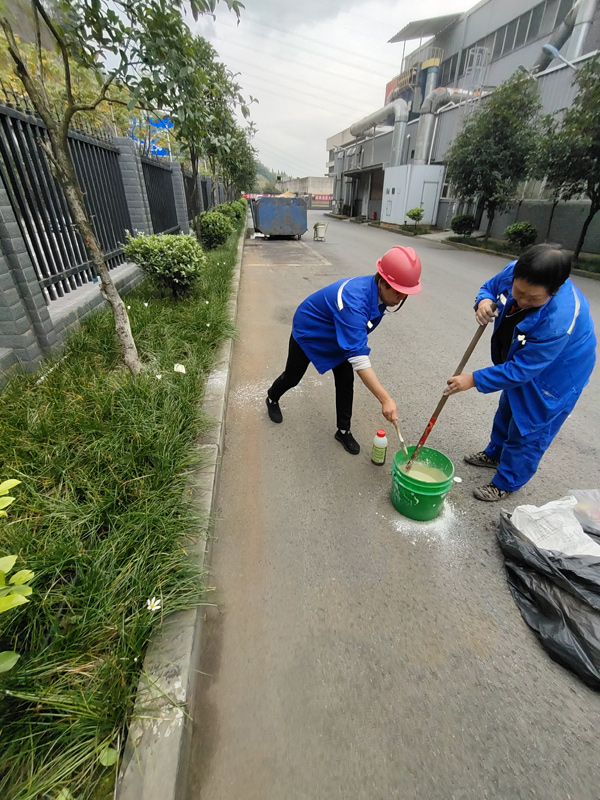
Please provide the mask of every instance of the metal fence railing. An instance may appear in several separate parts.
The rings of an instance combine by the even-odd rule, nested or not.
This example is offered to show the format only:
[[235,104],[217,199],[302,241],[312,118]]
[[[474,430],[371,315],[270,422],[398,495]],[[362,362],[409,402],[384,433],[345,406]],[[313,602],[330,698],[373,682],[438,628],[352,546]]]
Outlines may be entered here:
[[[48,303],[95,279],[95,272],[79,234],[75,230],[64,194],[52,174],[42,142],[48,140],[46,129],[40,120],[11,107],[0,106],[0,176],[5,186],[45,298]],[[124,261],[122,246],[126,230],[131,227],[118,160],[120,152],[108,141],[73,133],[69,135],[70,149],[86,207],[109,268],[113,268]]]
[[154,233],[176,233],[179,229],[175,201],[171,168],[170,164],[163,164],[156,158],[146,155],[141,156],[143,173],[149,205],[153,229]]

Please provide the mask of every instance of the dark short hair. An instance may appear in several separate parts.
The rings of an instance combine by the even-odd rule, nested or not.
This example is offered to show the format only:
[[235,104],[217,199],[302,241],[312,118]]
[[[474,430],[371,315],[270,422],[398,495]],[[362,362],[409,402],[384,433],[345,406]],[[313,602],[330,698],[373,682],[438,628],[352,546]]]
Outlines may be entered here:
[[531,247],[520,256],[514,268],[513,279],[522,279],[531,284],[544,287],[550,295],[554,295],[569,277],[571,268],[572,255],[558,244],[539,244]]

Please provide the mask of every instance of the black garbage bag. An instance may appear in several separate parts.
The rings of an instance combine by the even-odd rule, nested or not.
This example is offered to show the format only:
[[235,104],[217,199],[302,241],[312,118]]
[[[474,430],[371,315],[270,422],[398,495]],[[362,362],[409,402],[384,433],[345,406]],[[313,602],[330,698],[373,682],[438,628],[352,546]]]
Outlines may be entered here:
[[536,633],[542,645],[553,659],[575,673],[592,688],[600,689],[600,559],[589,556],[568,556],[558,552],[539,549],[520,538],[508,512],[502,511],[497,537],[504,556],[509,587],[525,621]]

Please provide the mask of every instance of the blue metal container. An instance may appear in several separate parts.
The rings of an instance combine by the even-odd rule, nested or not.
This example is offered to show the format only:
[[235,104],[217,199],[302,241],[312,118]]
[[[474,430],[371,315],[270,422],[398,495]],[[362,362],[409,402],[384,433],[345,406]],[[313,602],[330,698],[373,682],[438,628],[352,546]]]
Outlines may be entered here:
[[252,211],[254,230],[266,236],[287,236],[300,238],[307,230],[307,214],[306,203],[303,198],[291,197],[278,197],[260,197],[252,202]]

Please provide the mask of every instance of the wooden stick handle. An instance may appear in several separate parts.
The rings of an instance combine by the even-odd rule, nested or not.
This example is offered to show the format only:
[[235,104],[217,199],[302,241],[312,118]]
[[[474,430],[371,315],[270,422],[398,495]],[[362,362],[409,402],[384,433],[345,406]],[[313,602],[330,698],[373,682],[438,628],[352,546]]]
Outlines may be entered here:
[[[417,458],[438,418],[449,396],[443,395],[431,417],[412,455],[406,464],[405,471],[408,472]],[[480,325],[477,330],[453,374],[453,376],[460,375],[487,327],[487,323],[484,325]],[[496,309],[495,303],[492,309]]]

